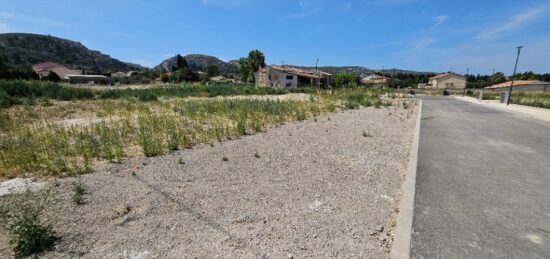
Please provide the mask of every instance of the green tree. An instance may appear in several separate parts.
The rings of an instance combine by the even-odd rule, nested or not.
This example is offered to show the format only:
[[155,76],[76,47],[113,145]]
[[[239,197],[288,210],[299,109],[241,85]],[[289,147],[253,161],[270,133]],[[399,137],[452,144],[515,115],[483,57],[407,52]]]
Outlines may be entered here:
[[505,77],[504,73],[500,72],[498,72],[494,74],[493,77],[492,82],[493,80],[494,84],[498,84],[502,83],[506,81],[506,77]]
[[351,74],[341,73],[342,74],[337,74],[333,76],[333,84],[335,88],[348,88],[357,87],[359,84],[360,78],[355,76]]
[[244,82],[250,83],[254,82],[254,73],[266,66],[265,61],[265,55],[261,51],[257,50],[251,50],[247,58],[242,58],[239,60],[240,68],[240,72],[241,80]]
[[261,51],[257,50],[253,50],[249,52],[248,58],[249,66],[252,72],[253,73],[257,72],[260,68],[262,68],[266,66],[265,61],[265,56]]
[[220,75],[219,68],[217,66],[213,65],[207,67],[207,72],[208,78],[215,77]]
[[46,78],[46,80],[54,82],[59,82],[61,79],[58,74],[52,71],[50,71],[50,72]]
[[188,64],[186,60],[180,55],[178,54],[176,58],[176,70],[181,70],[188,69]]
[[162,82],[165,83],[167,83],[168,82],[170,78],[169,78],[168,74],[164,73],[162,73],[160,77]]
[[239,59],[240,71],[240,75],[241,81],[245,82],[249,82],[250,81],[251,73],[252,73],[250,68],[249,63],[247,58],[241,58]]

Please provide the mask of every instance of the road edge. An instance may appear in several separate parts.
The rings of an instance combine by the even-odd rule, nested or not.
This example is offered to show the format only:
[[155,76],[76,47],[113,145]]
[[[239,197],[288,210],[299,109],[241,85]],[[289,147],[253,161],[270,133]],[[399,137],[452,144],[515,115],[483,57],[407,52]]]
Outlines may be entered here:
[[550,122],[550,110],[542,108],[512,104],[509,107],[504,104],[496,103],[492,103],[475,99],[471,97],[467,97],[453,96],[454,99],[470,103],[482,105],[488,108],[496,109],[502,111],[509,112],[518,115],[523,116],[528,118],[546,122]]
[[422,100],[418,100],[419,102],[418,115],[411,150],[409,157],[409,161],[407,169],[407,173],[405,181],[403,185],[403,191],[400,203],[396,230],[395,231],[393,244],[391,250],[391,258],[396,259],[406,259],[410,258],[410,250],[412,234],[412,227],[414,211],[414,207],[415,193],[419,143],[422,108],[423,105]]

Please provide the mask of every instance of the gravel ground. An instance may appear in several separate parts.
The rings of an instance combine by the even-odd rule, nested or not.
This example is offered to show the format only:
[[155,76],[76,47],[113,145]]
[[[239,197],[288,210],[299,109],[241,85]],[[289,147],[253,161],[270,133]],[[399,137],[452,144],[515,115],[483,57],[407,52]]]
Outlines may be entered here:
[[[85,205],[77,206],[71,201],[72,189],[75,179],[60,180],[56,188],[58,193],[53,209],[57,216],[57,231],[61,239],[53,250],[41,256],[48,258],[72,257],[99,258],[260,258],[351,257],[388,258],[400,194],[413,134],[415,115],[409,110],[396,111],[394,107],[379,109],[370,108],[333,114],[324,114],[317,118],[281,126],[258,134],[216,144],[200,146],[161,157],[132,159],[121,164],[114,164],[99,172],[83,176],[82,180],[88,187]],[[6,251],[4,243],[0,248],[0,258]],[[363,136],[364,131],[373,136]]]

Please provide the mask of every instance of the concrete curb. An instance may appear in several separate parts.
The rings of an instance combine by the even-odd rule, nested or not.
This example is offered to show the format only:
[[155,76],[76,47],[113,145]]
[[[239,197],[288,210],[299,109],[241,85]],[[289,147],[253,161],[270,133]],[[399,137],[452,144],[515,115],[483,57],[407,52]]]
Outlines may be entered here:
[[395,232],[393,245],[391,251],[391,258],[396,259],[406,259],[410,258],[410,249],[412,233],[412,227],[414,211],[415,190],[416,184],[417,165],[419,144],[420,129],[422,109],[422,100],[419,100],[418,118],[417,118],[413,141],[409,158],[409,162],[405,181],[403,185],[403,191],[400,204],[397,225]]

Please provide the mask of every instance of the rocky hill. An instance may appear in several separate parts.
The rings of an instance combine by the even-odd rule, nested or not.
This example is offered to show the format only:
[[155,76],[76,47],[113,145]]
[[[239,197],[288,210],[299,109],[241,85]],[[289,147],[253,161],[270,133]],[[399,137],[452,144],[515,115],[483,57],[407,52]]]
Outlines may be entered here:
[[[184,58],[188,65],[192,70],[199,71],[206,71],[208,66],[217,66],[221,74],[239,74],[239,67],[234,64],[227,62],[221,60],[216,57],[204,55],[196,54],[185,55]],[[170,72],[176,64],[177,55],[165,60],[160,64],[153,68],[155,70],[159,70],[163,69]]]
[[0,35],[0,54],[9,65],[31,65],[46,62],[52,62],[65,64],[102,72],[130,71],[143,70],[143,66],[120,61],[98,51],[90,50],[81,43],[46,35],[31,34],[23,33],[6,33]]
[[[406,70],[398,69],[386,69],[382,70],[376,69],[370,69],[365,67],[357,66],[343,66],[339,67],[333,66],[327,66],[323,67],[319,67],[319,70],[333,74],[339,74],[343,73],[350,74],[361,77],[365,77],[375,72],[379,73],[380,72],[387,74],[397,73],[419,75],[430,74],[434,74],[431,72],[422,72]],[[314,70],[316,67],[298,67],[303,69]]]

